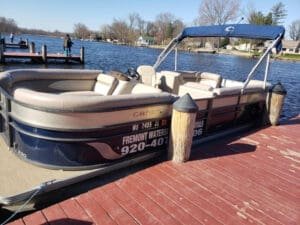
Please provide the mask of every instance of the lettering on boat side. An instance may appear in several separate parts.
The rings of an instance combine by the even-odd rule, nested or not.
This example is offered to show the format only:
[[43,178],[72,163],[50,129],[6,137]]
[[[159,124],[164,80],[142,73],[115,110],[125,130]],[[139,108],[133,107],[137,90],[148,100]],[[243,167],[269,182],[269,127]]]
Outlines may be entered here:
[[203,134],[204,124],[204,120],[199,120],[201,121],[196,121],[194,131],[193,137],[198,137],[202,135]]
[[142,117],[146,118],[152,116],[159,115],[163,112],[162,111],[155,109],[157,110],[153,110],[141,111],[133,112],[133,117],[135,118]]
[[147,131],[145,132],[132,135],[124,136],[122,139],[121,155],[125,155],[145,150],[148,147],[153,147],[151,148],[160,147],[167,144],[168,142],[168,128],[162,128],[164,129],[159,129],[151,131]]

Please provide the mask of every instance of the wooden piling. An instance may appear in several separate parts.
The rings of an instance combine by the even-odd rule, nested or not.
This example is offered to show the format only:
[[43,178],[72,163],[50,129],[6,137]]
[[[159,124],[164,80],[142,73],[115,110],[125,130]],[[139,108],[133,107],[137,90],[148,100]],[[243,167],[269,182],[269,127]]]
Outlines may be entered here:
[[30,42],[29,47],[29,52],[31,53],[35,53],[35,43],[34,42]]
[[198,107],[194,101],[188,93],[176,101],[173,105],[173,109],[172,116],[170,138],[169,136],[170,142],[168,151],[169,159],[175,162],[180,163],[184,162],[188,160],[190,156],[191,149],[195,123],[197,111],[198,111]]
[[285,97],[287,93],[287,92],[283,86],[279,81],[278,83],[271,88],[268,96],[267,109],[268,115],[268,119],[272,126],[273,125],[274,126],[279,124],[279,120],[280,116],[283,106]]
[[47,63],[47,46],[46,45],[42,45],[42,59],[44,63]]
[[80,63],[82,63],[83,64],[85,59],[84,54],[84,49],[83,45],[80,49]]

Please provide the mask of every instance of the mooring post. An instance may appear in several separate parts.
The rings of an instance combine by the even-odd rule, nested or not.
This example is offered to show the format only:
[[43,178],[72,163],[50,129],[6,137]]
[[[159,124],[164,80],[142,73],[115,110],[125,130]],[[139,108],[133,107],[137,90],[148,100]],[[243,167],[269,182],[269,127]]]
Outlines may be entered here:
[[280,116],[283,106],[285,97],[287,93],[286,89],[283,86],[279,81],[277,84],[272,87],[269,91],[267,105],[268,119],[272,126],[273,125],[274,126],[279,124],[279,120]]
[[35,43],[34,42],[30,42],[29,47],[29,53],[35,53]]
[[84,49],[83,45],[80,49],[80,63],[82,63],[83,64],[85,59],[84,56]]
[[194,101],[189,94],[186,94],[180,98],[173,104],[173,108],[171,124],[170,140],[168,152],[169,158],[173,161],[179,163],[184,162],[188,160],[190,156],[191,149],[195,123],[197,111],[198,111],[198,107]]
[[42,59],[44,63],[47,63],[47,46],[46,45],[42,45]]
[[4,53],[5,45],[4,41],[0,43],[0,63],[4,63],[5,62]]

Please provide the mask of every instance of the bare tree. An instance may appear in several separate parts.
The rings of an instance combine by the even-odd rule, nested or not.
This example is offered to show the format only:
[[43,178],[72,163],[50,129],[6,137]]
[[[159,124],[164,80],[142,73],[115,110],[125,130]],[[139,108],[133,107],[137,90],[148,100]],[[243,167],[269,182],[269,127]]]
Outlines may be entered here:
[[293,21],[289,27],[289,34],[291,38],[292,39],[296,41],[300,40],[300,20],[296,20],[294,21]]
[[101,26],[100,31],[100,33],[102,37],[102,39],[106,40],[107,39],[111,39],[112,37],[111,28],[110,26],[106,24],[106,25]]
[[227,23],[227,22],[235,20],[238,16],[239,9],[240,5],[238,0],[203,0],[200,5],[199,9],[198,24],[217,25],[219,25]]
[[130,34],[131,30],[129,26],[126,22],[126,21],[119,19],[114,19],[114,21],[111,26],[111,31],[113,36],[120,41],[124,43],[129,43],[130,41]]
[[177,19],[173,22],[173,32],[172,36],[175,37],[183,30],[184,26],[184,24],[181,20]]
[[130,13],[128,17],[129,21],[129,26],[132,31],[135,32],[139,33],[140,35],[145,33],[145,24],[146,24],[145,22],[138,13],[132,13],[131,15]]
[[76,38],[82,39],[83,38],[89,38],[91,32],[90,31],[87,26],[82,23],[76,23],[78,24],[74,24],[74,30],[73,32]]
[[285,6],[282,2],[278,2],[278,3],[274,5],[271,9],[273,25],[277,25],[282,24],[284,19],[285,19],[287,15],[287,10],[286,12]]

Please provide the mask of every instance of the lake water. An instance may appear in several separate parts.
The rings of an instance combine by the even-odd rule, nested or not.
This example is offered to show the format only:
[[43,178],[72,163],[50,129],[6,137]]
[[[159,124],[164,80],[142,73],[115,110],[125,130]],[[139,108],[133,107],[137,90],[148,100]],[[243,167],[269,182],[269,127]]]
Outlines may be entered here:
[[[0,71],[18,68],[57,68],[100,69],[105,71],[116,70],[125,71],[131,67],[136,67],[143,64],[153,65],[161,50],[157,49],[135,47],[115,45],[107,43],[97,42],[91,42],[75,40],[72,49],[72,54],[79,54],[79,50],[81,46],[85,46],[85,65],[71,64],[72,65],[58,64],[51,64],[45,65],[26,63],[11,63],[0,67]],[[203,54],[183,52],[179,52],[179,57],[178,70],[189,70],[213,72],[221,74],[225,78],[235,79],[240,81],[244,80],[255,63],[258,59],[249,59],[237,56],[212,54]],[[270,67],[269,82],[274,83],[280,80],[288,92],[282,115],[282,119],[292,117],[300,113],[300,62],[282,61],[272,61]],[[62,48],[63,40],[59,38],[27,35],[23,35],[22,38],[27,38],[31,41],[35,42],[36,46],[36,51],[41,51],[42,44],[46,44],[48,48],[48,53],[62,53]],[[159,70],[174,70],[174,55],[170,55],[166,61],[160,66]],[[255,75],[255,79],[262,79],[265,65],[263,64]],[[14,40],[19,41],[18,36]]]

